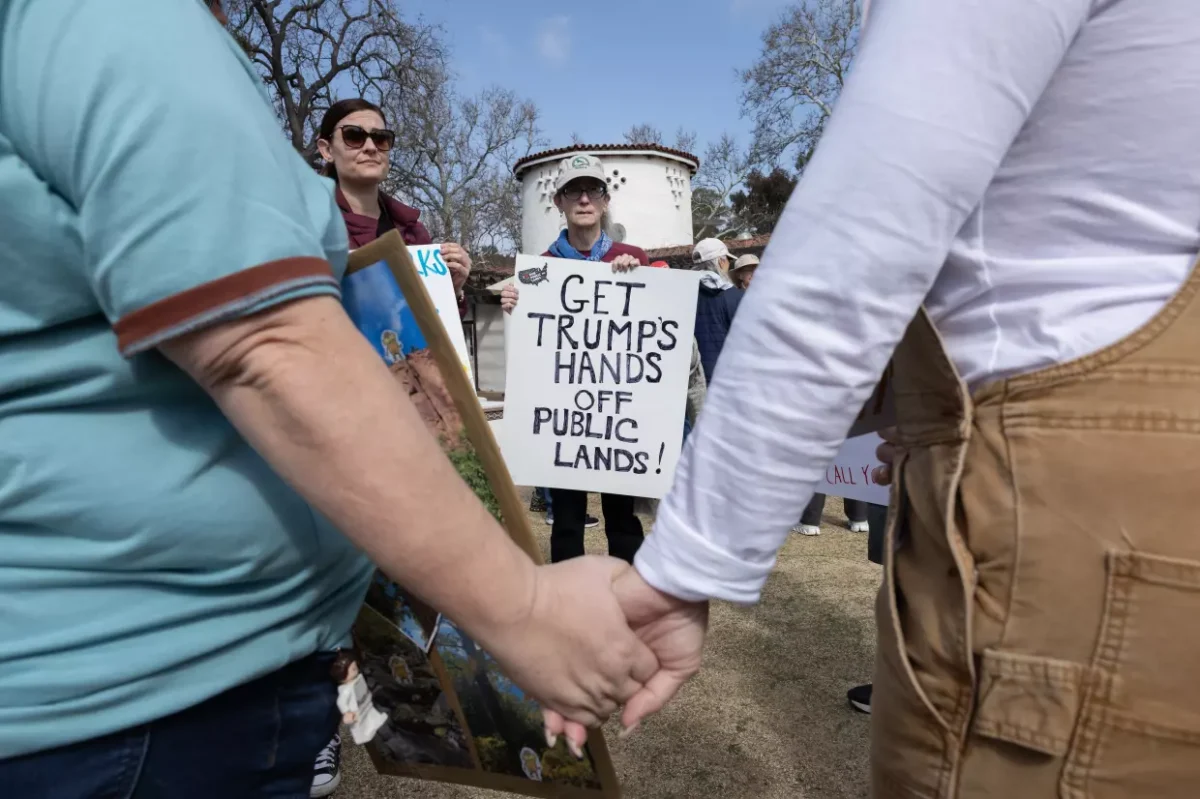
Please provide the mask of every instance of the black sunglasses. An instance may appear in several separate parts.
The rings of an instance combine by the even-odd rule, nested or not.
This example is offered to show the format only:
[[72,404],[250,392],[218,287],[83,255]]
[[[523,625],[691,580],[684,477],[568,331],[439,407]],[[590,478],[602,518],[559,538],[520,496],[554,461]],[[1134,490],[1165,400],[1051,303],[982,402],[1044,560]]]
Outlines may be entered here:
[[394,131],[383,129],[368,131],[358,125],[344,125],[336,129],[341,130],[344,143],[349,149],[358,149],[364,146],[368,138],[372,140],[378,150],[385,152],[390,150],[394,144],[396,136]]

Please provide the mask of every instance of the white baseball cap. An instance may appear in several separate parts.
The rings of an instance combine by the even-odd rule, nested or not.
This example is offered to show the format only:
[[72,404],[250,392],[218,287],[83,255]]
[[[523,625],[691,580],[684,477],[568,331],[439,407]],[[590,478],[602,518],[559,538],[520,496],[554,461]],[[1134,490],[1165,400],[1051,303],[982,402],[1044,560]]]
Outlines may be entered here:
[[561,192],[571,181],[582,178],[594,178],[604,185],[606,178],[603,167],[599,159],[594,156],[580,153],[564,159],[560,162],[559,173],[555,183],[555,193]]
[[725,243],[715,238],[709,238],[700,241],[694,246],[693,255],[693,262],[698,263],[717,260],[722,257],[733,259]]
[[748,254],[742,256],[737,259],[732,269],[734,271],[751,266],[756,266],[760,264],[759,257],[752,254]]

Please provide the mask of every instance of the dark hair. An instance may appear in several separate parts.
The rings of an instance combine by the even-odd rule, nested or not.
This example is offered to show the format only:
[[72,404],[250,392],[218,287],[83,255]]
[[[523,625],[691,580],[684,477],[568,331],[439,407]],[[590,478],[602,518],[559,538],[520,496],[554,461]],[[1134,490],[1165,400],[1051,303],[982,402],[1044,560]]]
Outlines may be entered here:
[[[319,138],[332,142],[338,125],[343,119],[351,114],[362,111],[369,111],[377,113],[384,121],[385,128],[387,124],[385,115],[380,107],[363,98],[351,98],[336,102],[328,109],[322,119],[318,132]],[[322,175],[336,179],[336,170],[331,160],[322,169]]]
[[330,674],[334,681],[340,684],[346,681],[349,675],[350,666],[356,662],[355,654],[352,650],[340,649],[337,653],[336,657],[330,669]]

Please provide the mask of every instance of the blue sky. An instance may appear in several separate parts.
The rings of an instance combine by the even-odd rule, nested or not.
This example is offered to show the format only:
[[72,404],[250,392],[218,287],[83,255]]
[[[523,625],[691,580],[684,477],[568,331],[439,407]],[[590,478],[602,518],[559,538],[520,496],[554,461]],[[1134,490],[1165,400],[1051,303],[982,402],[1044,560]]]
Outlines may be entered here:
[[669,145],[680,125],[699,134],[699,151],[726,130],[736,135],[742,144],[748,143],[752,124],[741,116],[741,85],[735,71],[750,66],[759,51],[761,33],[790,2],[786,0],[611,0],[605,3],[577,4],[536,2],[524,0],[406,0],[404,9],[444,28],[462,91],[473,92],[495,83],[535,101],[541,111],[544,134],[552,146],[568,145],[574,131],[589,143],[619,142],[629,126],[646,122],[660,128]]

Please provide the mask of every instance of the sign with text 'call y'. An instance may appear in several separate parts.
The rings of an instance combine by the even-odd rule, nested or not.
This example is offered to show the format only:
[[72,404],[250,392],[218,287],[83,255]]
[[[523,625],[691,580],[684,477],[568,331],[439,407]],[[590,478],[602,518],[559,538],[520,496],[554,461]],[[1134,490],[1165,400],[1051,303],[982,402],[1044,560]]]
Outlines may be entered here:
[[699,273],[641,267],[626,273],[614,273],[607,263],[518,256],[515,271],[520,300],[504,328],[509,339],[502,450],[516,484],[660,498],[669,490],[681,448],[699,278]]
[[827,467],[824,481],[816,486],[816,490],[827,495],[863,501],[881,505],[889,505],[889,489],[874,483],[871,478],[874,469],[882,465],[875,452],[883,440],[878,434],[870,433],[846,440],[832,462]]

